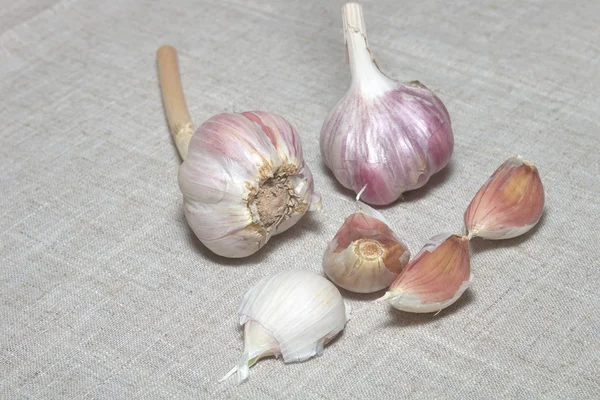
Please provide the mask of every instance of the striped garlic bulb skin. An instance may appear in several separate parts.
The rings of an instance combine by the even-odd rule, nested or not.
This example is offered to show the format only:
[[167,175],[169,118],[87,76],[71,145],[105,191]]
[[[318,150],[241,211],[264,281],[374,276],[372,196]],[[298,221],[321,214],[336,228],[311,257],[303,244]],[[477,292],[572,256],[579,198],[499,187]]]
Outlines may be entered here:
[[418,82],[405,85],[382,76],[376,95],[371,95],[358,84],[353,84],[345,95],[329,114],[322,127],[320,144],[323,160],[343,186],[357,193],[367,184],[360,200],[373,205],[387,205],[398,199],[404,192],[422,187],[432,175],[445,167],[449,161],[453,150],[454,141],[449,114],[440,99],[431,91]]
[[286,230],[295,224],[309,208],[318,207],[318,197],[313,192],[313,180],[310,170],[304,161],[300,139],[295,129],[282,117],[275,113],[259,112],[225,113],[214,116],[198,127],[190,142],[188,156],[179,171],[179,185],[183,195],[185,217],[192,230],[204,245],[218,255],[235,258],[249,256],[266,244],[270,237]]

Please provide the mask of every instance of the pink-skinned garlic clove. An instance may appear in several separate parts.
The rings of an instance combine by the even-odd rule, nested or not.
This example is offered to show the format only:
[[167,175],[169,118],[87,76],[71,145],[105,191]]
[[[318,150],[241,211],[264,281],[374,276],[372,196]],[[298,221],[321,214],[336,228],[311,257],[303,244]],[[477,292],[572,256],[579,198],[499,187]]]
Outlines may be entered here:
[[409,260],[410,254],[407,248],[387,224],[384,218],[380,213],[368,206],[359,202],[359,210],[347,218],[328,246],[323,257],[323,269],[326,275],[337,285],[347,290],[358,293],[371,293],[386,288],[393,282]]
[[433,237],[409,263],[398,277],[391,285],[387,293],[379,300],[386,300],[396,309],[409,312],[419,313],[437,312],[455,303],[471,284],[474,278],[470,268],[469,241],[467,237],[463,235],[444,234]]
[[537,224],[543,213],[545,198],[544,189],[537,168],[532,164],[518,158],[512,157],[505,161],[491,176],[475,195],[464,214],[464,221],[469,237],[479,237],[496,240],[514,238],[527,232]]

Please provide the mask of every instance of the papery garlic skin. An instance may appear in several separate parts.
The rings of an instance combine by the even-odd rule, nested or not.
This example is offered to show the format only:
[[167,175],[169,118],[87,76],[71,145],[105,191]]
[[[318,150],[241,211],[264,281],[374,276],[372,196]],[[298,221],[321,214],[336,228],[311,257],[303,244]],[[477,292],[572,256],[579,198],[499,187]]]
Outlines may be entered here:
[[434,93],[417,81],[404,85],[385,76],[379,69],[368,46],[365,26],[360,5],[350,2],[344,6],[344,33],[352,74],[352,83],[347,93],[330,112],[322,126],[320,144],[323,160],[343,186],[358,193],[366,184],[366,189],[361,198],[364,202],[375,205],[387,205],[398,199],[404,192],[422,187],[432,175],[445,167],[450,160],[454,143],[450,117],[443,103]]
[[465,211],[464,220],[469,237],[479,237],[496,240],[514,238],[527,232],[539,222],[543,212],[545,200],[544,189],[537,169],[534,165],[516,157],[511,157],[501,165],[478,191]]
[[323,269],[326,275],[337,285],[347,290],[358,293],[371,293],[386,288],[395,280],[410,258],[410,253],[407,248],[387,224],[384,218],[380,213],[368,206],[359,202],[359,210],[347,218],[328,246],[323,257]]
[[350,309],[344,302],[338,289],[325,278],[313,272],[305,270],[291,270],[277,273],[271,276],[264,278],[246,292],[239,307],[240,324],[244,326],[244,350],[238,364],[222,381],[237,371],[238,381],[241,382],[248,378],[249,368],[261,357],[281,355],[285,363],[307,360],[313,356],[322,354],[324,345],[342,331],[349,318]]
[[185,216],[191,228],[203,244],[218,255],[235,258],[248,256],[256,252],[274,235],[282,232],[294,225],[307,211],[320,206],[320,200],[313,190],[313,180],[310,170],[304,161],[299,136],[293,127],[283,118],[275,113],[259,112],[227,113],[216,115],[205,122],[197,129],[190,142],[187,158],[179,169],[179,185],[183,194]]
[[468,238],[462,235],[442,234],[432,238],[403,270],[397,279],[393,282],[388,291],[381,300],[387,300],[394,308],[404,311],[416,313],[422,313],[437,312],[455,303],[472,283],[474,277],[470,269],[469,242]]

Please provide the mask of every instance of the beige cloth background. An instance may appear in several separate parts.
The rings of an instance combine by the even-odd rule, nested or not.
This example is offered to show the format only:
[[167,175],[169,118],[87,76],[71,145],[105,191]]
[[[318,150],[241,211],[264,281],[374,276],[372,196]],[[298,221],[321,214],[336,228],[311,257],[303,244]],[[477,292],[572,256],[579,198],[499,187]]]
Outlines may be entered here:
[[[233,366],[242,350],[241,332],[237,326],[236,307],[245,289],[264,276],[283,269],[306,268],[319,272],[322,250],[354,206],[350,192],[342,191],[320,163],[318,134],[325,115],[350,84],[341,31],[341,2],[180,1],[2,0],[0,10],[0,261],[0,398],[10,399],[98,398],[107,399],[156,398],[380,398],[562,398],[567,399],[600,398],[599,195],[600,4],[592,1],[364,1],[371,44],[382,70],[400,80],[418,79],[438,93],[451,113],[457,146],[450,166],[433,178],[428,185],[382,211],[415,254],[427,238],[444,231],[462,231],[462,213],[477,189],[506,157],[517,154],[538,164],[547,192],[547,209],[538,228],[521,238],[495,243],[476,240],[471,247],[475,284],[457,304],[437,315],[411,315],[383,307],[356,316],[323,356],[304,363],[285,365],[279,360],[264,360],[251,369],[249,382],[237,387],[235,381],[215,382]],[[165,42],[178,47],[188,103],[196,124],[222,111],[265,110],[280,113],[297,126],[324,205],[322,213],[314,213],[252,257],[236,262],[210,255],[194,237],[184,221],[176,176],[180,161],[165,125],[155,67],[155,50]],[[343,293],[356,310],[376,297]]]

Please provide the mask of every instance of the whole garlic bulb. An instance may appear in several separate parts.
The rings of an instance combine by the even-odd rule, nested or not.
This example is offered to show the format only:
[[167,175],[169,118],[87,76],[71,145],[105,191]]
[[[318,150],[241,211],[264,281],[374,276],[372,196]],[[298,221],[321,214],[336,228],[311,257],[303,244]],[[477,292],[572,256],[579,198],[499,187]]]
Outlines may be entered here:
[[361,200],[374,205],[386,205],[398,199],[403,192],[419,188],[429,180],[430,176],[446,166],[452,154],[454,141],[449,114],[440,99],[431,91],[417,81],[405,84],[390,79],[380,71],[369,48],[361,6],[355,3],[347,3],[343,9],[344,34],[353,79],[347,93],[330,112],[322,126],[320,144],[323,160],[343,186],[357,193],[367,184]]
[[347,218],[328,246],[323,257],[323,269],[326,275],[337,285],[349,291],[360,293],[371,293],[388,287],[397,277],[409,260],[410,254],[407,248],[390,228],[382,214],[368,206],[359,202],[359,210]]
[[293,127],[284,119],[276,114],[264,112],[218,114],[200,125],[190,142],[188,156],[179,170],[179,183],[184,199],[185,216],[191,228],[204,245],[217,254],[232,257],[243,257],[253,254],[265,244],[271,236],[282,232],[294,225],[308,210],[319,206],[319,200],[313,191],[313,179],[310,171],[304,162],[299,138]]
[[162,97],[170,129],[179,153],[184,161],[179,170],[179,184],[184,200],[184,211],[188,223],[196,235],[205,246],[218,255],[235,258],[250,256],[268,242],[269,238],[290,228],[309,210],[320,208],[320,198],[313,190],[313,179],[310,171],[304,160],[299,136],[294,128],[281,116],[266,112],[225,113],[214,116],[205,122],[194,132],[181,85],[175,49],[170,46],[162,46],[157,55]]
[[349,307],[344,302],[338,289],[325,278],[313,272],[305,270],[290,270],[280,272],[262,279],[245,293],[238,310],[241,324],[244,328],[244,350],[237,365],[219,381],[225,380],[237,371],[238,381],[242,382],[248,378],[249,370],[259,359],[269,356],[282,357],[285,363],[304,361],[315,355],[321,355],[325,344],[343,330],[349,318]]

